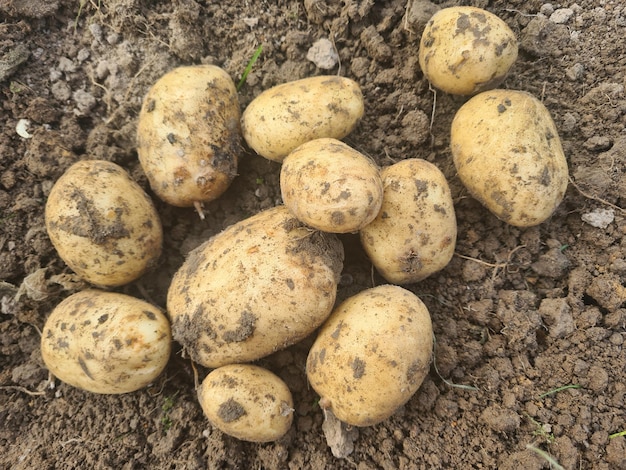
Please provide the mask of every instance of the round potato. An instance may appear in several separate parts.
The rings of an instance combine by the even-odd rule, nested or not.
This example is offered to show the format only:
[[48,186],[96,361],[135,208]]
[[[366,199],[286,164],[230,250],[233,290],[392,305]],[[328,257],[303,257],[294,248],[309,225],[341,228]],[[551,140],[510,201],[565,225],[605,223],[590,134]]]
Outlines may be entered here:
[[185,262],[175,275],[169,289],[167,299],[168,312],[171,318],[174,338],[185,348],[193,360],[207,367],[217,367],[228,364],[250,362],[298,342],[316,329],[329,315],[335,302],[337,286],[343,264],[343,246],[335,235],[318,232],[303,225],[283,205],[264,211],[231,226],[192,251]]
[[199,402],[206,416],[212,424],[223,432],[238,439],[253,442],[267,442],[274,441],[285,435],[291,426],[294,412],[292,396],[286,384],[276,375],[261,367],[248,364],[226,365],[213,370],[202,383],[198,391]]
[[377,424],[390,416],[416,392],[429,371],[433,345],[433,334],[430,316],[426,307],[418,297],[402,287],[390,285],[382,285],[361,292],[346,300],[337,307],[321,328],[307,358],[306,371],[310,384],[320,396],[320,406],[330,409],[339,420],[355,426],[367,426]]
[[196,206],[198,210],[202,203],[216,199],[228,188],[237,173],[238,158],[242,148],[239,122],[241,114],[236,87],[228,74],[219,67],[211,65],[178,67],[167,73],[156,82],[145,96],[138,120],[137,139],[137,149],[139,160],[154,192],[162,199],[172,205],[182,207]]
[[161,222],[151,199],[123,168],[111,162],[96,160],[86,160],[75,163],[61,177],[52,188],[45,207],[45,222],[48,234],[59,255],[72,270],[92,284],[110,287],[126,284],[138,278],[156,263],[161,253],[162,243],[162,231]]
[[450,190],[444,175],[435,165],[420,159],[407,159],[385,168],[381,172],[384,190],[382,207],[377,217],[360,231],[361,242],[372,263],[387,281],[396,284],[404,284],[417,282],[442,269],[448,264],[453,255],[456,243],[457,226],[454,207]]
[[349,134],[356,126],[364,112],[364,103],[362,93],[358,84],[347,78],[336,76],[317,76],[286,83],[274,87],[257,96],[247,107],[242,115],[241,124],[243,136],[249,146],[261,156],[280,163],[293,149],[308,141],[325,137],[340,139]]
[[280,184],[282,196],[285,205],[297,218],[313,228],[327,232],[336,233],[356,232],[371,222],[379,212],[383,197],[383,187],[379,169],[369,158],[342,142],[331,138],[324,138],[310,141],[298,147],[285,158],[280,172]]
[[85,290],[69,296],[56,307],[46,321],[41,338],[41,351],[44,362],[51,373],[64,382],[80,389],[103,394],[117,394],[135,391],[154,381],[164,369],[169,359],[171,348],[171,335],[169,322],[164,314],[156,307],[144,301],[127,295],[96,290]]
[[451,151],[459,177],[470,193],[500,219],[514,226],[525,227],[538,225],[550,217],[564,197],[568,181],[568,168],[556,127],[548,111],[540,101],[526,92],[510,90],[493,90],[474,96],[457,111],[451,126]]
[[490,12],[479,8],[467,6],[443,8],[433,15],[427,24],[421,38],[419,53],[419,63],[426,78],[437,88],[450,94],[468,95],[496,87],[502,82],[517,58],[518,46],[515,35],[505,22]]

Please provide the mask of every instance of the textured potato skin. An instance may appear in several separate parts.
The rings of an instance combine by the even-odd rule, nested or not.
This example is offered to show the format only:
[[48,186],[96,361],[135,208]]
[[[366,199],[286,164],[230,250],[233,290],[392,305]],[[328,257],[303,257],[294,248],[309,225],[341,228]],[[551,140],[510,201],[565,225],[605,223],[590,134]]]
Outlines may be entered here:
[[434,165],[422,159],[406,159],[385,168],[381,172],[384,189],[382,208],[376,218],[360,231],[361,242],[371,261],[382,276],[390,283],[399,284],[415,283],[444,268],[449,262],[453,255],[456,243],[457,227],[454,206],[450,190],[444,174]]
[[343,265],[343,246],[335,235],[322,233],[303,226],[283,205],[264,211],[231,226],[213,237],[191,252],[172,280],[167,297],[167,309],[172,322],[173,336],[187,351],[193,360],[207,367],[217,367],[228,364],[250,362],[297,342],[316,329],[331,312],[336,296],[337,285]]
[[370,159],[341,141],[330,138],[321,138],[302,144],[288,155],[283,162],[280,175],[280,184],[283,201],[288,208],[299,220],[316,229],[332,233],[343,233],[356,232],[371,222],[379,212],[383,196],[383,187],[379,169]]
[[334,415],[343,422],[357,426],[368,426],[376,424],[388,418],[415,393],[428,373],[432,354],[433,341],[431,320],[427,308],[417,296],[402,287],[390,285],[382,285],[363,291],[349,298],[339,305],[323,325],[308,355],[306,367],[307,377],[311,385],[320,396],[320,406],[330,408]]
[[291,393],[286,384],[276,375],[261,367],[249,364],[224,365],[210,372],[202,383],[198,391],[198,398],[205,415],[211,423],[223,432],[239,439],[252,442],[267,442],[274,441],[284,436],[291,427],[294,409]]
[[161,253],[163,236],[160,219],[151,199],[123,168],[111,162],[96,160],[83,160],[72,165],[53,186],[45,206],[45,222],[48,234],[59,255],[73,271],[92,284],[110,287],[126,284],[136,279],[156,263]]
[[242,147],[239,123],[241,114],[236,88],[230,76],[221,68],[212,65],[181,66],[167,73],[154,84],[145,96],[139,116],[137,132],[137,149],[139,160],[153,190],[161,199],[175,206],[186,207],[216,199],[228,188],[237,173],[238,160]]
[[166,316],[156,307],[146,302],[127,295],[91,289],[73,294],[58,304],[46,321],[41,338],[41,351],[44,362],[53,375],[72,386],[95,393],[116,394],[131,392],[146,386],[157,378],[166,366],[171,352],[171,337],[170,326]]
[[451,151],[459,177],[471,195],[479,201],[500,219],[511,225],[522,227],[536,226],[549,218],[563,199],[568,183],[568,167],[556,127],[548,111],[540,101],[526,92],[511,90],[492,90],[473,97],[460,108],[454,118],[451,127]]
[[340,139],[348,135],[357,125],[364,112],[364,102],[360,86],[351,79],[337,76],[316,76],[278,85],[265,91],[255,98],[244,110],[241,121],[242,133],[248,145],[260,155],[271,160],[280,162],[294,149],[305,142],[324,137]]

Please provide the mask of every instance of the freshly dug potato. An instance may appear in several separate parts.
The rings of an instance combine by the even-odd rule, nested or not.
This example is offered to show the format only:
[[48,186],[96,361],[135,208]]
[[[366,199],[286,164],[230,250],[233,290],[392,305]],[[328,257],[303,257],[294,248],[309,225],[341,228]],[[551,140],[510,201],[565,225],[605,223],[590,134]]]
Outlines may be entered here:
[[442,269],[448,264],[453,255],[456,243],[457,228],[454,207],[449,187],[444,175],[435,165],[420,159],[407,159],[385,168],[381,172],[384,190],[382,207],[377,217],[360,231],[361,242],[373,265],[388,282],[396,284],[404,284],[417,282]]
[[239,122],[241,114],[236,87],[228,74],[219,67],[211,65],[178,67],[167,73],[156,82],[145,96],[139,117],[137,133],[137,148],[139,159],[154,192],[162,199],[172,205],[182,207],[196,206],[198,210],[202,203],[216,199],[228,188],[237,173],[238,158],[242,148]]
[[224,365],[213,370],[203,381],[198,391],[199,402],[206,416],[212,424],[225,433],[242,440],[254,442],[267,442],[274,441],[284,436],[291,427],[294,409],[291,393],[286,384],[277,376],[268,370],[258,366],[248,364]]
[[371,222],[379,212],[383,196],[383,187],[379,169],[369,158],[342,142],[331,138],[324,138],[310,141],[298,147],[286,157],[281,168],[280,181],[282,197],[286,206],[297,218],[313,228],[327,232],[336,233],[356,232]]
[[85,160],[73,164],[57,181],[50,192],[45,208],[45,222],[48,234],[59,255],[72,270],[92,284],[110,287],[126,284],[136,279],[156,263],[161,253],[162,243],[162,231],[161,222],[151,199],[123,168],[113,163],[99,160]]
[[451,127],[451,148],[454,162],[461,180],[471,195],[502,220],[514,226],[525,227],[537,225],[549,218],[563,199],[568,181],[568,168],[556,127],[548,111],[540,101],[526,92],[510,90],[492,90],[473,97],[460,108],[454,118]]
[[207,367],[217,367],[228,364],[253,361],[299,341],[316,329],[329,315],[335,302],[337,285],[343,265],[343,246],[335,235],[318,232],[303,225],[283,205],[264,211],[231,226],[213,237],[191,252],[188,258],[175,275],[168,291],[167,309],[171,319],[174,338],[182,344],[193,360]]
[[417,296],[402,287],[390,285],[381,285],[361,292],[349,298],[339,305],[323,325],[308,355],[306,367],[307,376],[311,385],[320,396],[320,406],[329,408],[336,417],[346,423],[357,426],[367,426],[377,424],[390,416],[415,393],[428,373],[432,354],[433,336],[431,321],[427,308]]
[[428,22],[422,35],[419,52],[419,63],[426,78],[437,88],[448,93],[462,95],[469,95],[497,87],[504,79],[517,58],[518,46],[515,35],[505,22],[490,12],[479,8],[467,6],[459,6],[440,9]]
[[103,394],[117,394],[135,391],[154,381],[164,369],[169,359],[171,348],[171,335],[169,321],[159,309],[144,301],[127,295],[91,289],[73,294],[58,304],[46,321],[41,338],[41,351],[44,362],[51,373],[64,382],[80,389]]
[[242,133],[248,145],[260,155],[271,160],[280,162],[294,149],[304,143],[314,139],[326,137],[340,139],[349,134],[356,126],[364,112],[364,101],[359,85],[351,79],[337,76],[316,76],[282,84],[265,91],[254,99],[244,111],[241,121]]

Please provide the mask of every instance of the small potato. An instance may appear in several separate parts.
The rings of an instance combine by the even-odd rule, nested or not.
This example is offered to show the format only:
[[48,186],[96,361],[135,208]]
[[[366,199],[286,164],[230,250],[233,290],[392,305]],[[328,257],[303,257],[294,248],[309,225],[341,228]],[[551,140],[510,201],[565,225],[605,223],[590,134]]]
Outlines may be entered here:
[[321,328],[307,358],[306,371],[310,384],[320,396],[320,407],[329,408],[340,421],[356,426],[368,426],[376,424],[388,418],[415,393],[428,373],[432,354],[433,336],[431,321],[427,308],[417,296],[402,287],[389,285],[382,285],[361,292],[346,300],[337,307]]
[[206,416],[212,424],[223,432],[238,439],[253,442],[267,442],[274,441],[285,435],[291,426],[294,412],[292,396],[286,384],[276,375],[262,367],[246,364],[226,365],[213,370],[202,383],[198,391],[199,402]]
[[178,67],[163,76],[154,84],[145,97],[139,116],[137,134],[137,149],[139,160],[154,192],[163,200],[177,207],[201,206],[201,203],[216,199],[227,189],[236,175],[239,155],[242,149],[239,122],[241,114],[236,87],[228,74],[219,67],[211,65]]
[[110,287],[126,284],[138,278],[156,263],[161,253],[162,243],[162,231],[161,222],[151,199],[123,168],[111,162],[96,160],[84,160],[76,163],[69,168],[54,185],[49,195],[45,208],[45,222],[48,234],[59,255],[72,270],[92,284]]
[[449,187],[444,175],[435,165],[420,159],[407,159],[385,168],[381,172],[384,188],[382,208],[374,221],[361,229],[360,236],[362,244],[374,266],[389,283],[404,284],[417,282],[442,269],[448,264],[454,253],[457,229],[454,207]]
[[443,8],[435,13],[427,24],[422,36],[419,51],[419,64],[426,78],[437,88],[450,94],[467,95],[497,87],[504,79],[517,58],[518,48],[516,36],[505,22],[490,12],[479,8],[467,6]]
[[91,392],[105,394],[115,394],[131,392],[140,389],[155,380],[167,365],[171,349],[170,325],[165,315],[157,308],[146,302],[127,295],[96,290],[85,290],[69,296],[56,307],[46,321],[41,338],[41,351],[44,362],[51,373],[67,384]]
[[337,76],[316,76],[282,84],[267,90],[255,98],[244,111],[241,121],[242,133],[248,145],[260,155],[273,161],[280,162],[295,148],[308,141],[325,137],[340,139],[348,135],[356,126],[364,112],[364,101],[359,85],[351,79]]
[[371,222],[379,212],[382,203],[383,193],[382,181],[378,167],[367,157],[340,141],[329,138],[312,140],[300,146],[290,153],[284,161],[280,172],[280,184],[283,201],[287,207],[299,220],[316,229],[332,233],[341,233],[356,232]]
[[568,181],[568,168],[556,127],[548,111],[540,101],[526,92],[509,90],[493,90],[474,96],[457,111],[451,126],[451,151],[459,177],[470,193],[500,219],[511,225],[522,227],[536,226],[549,218],[563,199]]

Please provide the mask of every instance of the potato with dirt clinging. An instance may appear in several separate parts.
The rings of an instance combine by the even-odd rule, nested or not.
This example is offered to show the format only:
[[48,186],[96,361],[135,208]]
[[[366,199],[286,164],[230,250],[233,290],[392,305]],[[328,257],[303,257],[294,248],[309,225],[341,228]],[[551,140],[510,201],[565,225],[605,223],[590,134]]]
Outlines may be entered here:
[[306,142],[323,137],[341,139],[349,134],[356,126],[364,112],[364,102],[360,86],[351,79],[337,76],[316,76],[278,85],[265,91],[255,98],[244,110],[241,121],[242,133],[248,145],[261,156],[280,163],[293,149]]
[[451,149],[455,165],[460,179],[471,195],[479,201],[500,219],[514,226],[525,227],[538,225],[550,217],[563,199],[568,183],[568,167],[557,130],[548,110],[538,99],[526,92],[500,89],[481,93],[470,99],[457,111],[451,126]]
[[162,249],[162,233],[161,222],[151,199],[123,168],[111,162],[99,160],[84,160],[74,164],[62,175],[52,188],[45,206],[45,223],[48,234],[59,255],[72,270],[93,285],[112,287],[130,283],[156,264]]
[[171,335],[169,321],[159,309],[147,302],[127,295],[91,289],[79,292],[70,296],[57,305],[46,321],[41,338],[41,351],[44,362],[52,374],[64,382],[81,389],[102,394],[115,394],[131,392],[140,389],[155,380],[167,365],[171,349]]

